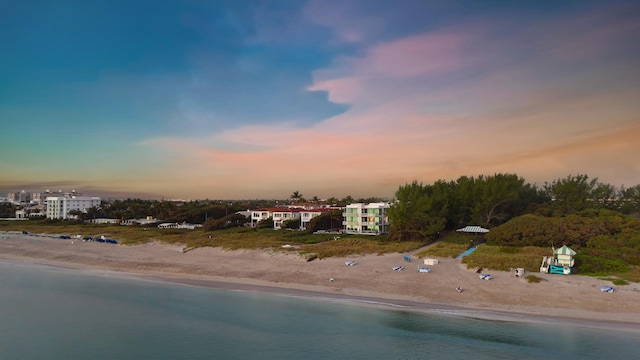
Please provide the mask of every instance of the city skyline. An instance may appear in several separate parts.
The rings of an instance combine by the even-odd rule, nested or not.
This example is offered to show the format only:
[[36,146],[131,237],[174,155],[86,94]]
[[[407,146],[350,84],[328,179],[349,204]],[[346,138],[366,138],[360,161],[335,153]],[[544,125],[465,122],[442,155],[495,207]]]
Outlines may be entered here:
[[307,197],[392,197],[398,187],[415,180],[423,183],[499,173],[513,173],[537,185],[580,173],[618,187],[640,185],[640,140],[640,4],[634,1],[524,1],[322,1],[156,1],[152,6],[118,0],[88,2],[66,0],[54,3],[0,5],[0,115],[4,134],[0,147],[0,189],[8,191],[57,189],[151,198],[214,199],[285,199],[295,190]]

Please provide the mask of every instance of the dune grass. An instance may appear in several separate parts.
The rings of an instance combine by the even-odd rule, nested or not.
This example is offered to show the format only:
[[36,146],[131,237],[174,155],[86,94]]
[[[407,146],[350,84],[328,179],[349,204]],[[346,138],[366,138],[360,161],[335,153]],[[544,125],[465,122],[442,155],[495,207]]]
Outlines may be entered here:
[[472,244],[476,244],[482,242],[483,240],[482,236],[476,236],[453,231],[442,235],[442,238],[437,242],[426,249],[416,253],[416,256],[420,258],[430,257],[445,258],[455,258],[466,250],[469,249]]
[[[160,242],[183,245],[187,249],[202,247],[217,247],[229,250],[246,249],[277,249],[283,251],[294,251],[310,259],[371,254],[403,253],[415,250],[427,244],[419,242],[390,242],[386,236],[342,235],[336,239],[331,234],[310,234],[306,232],[268,229],[236,228],[216,231],[169,229],[159,229],[154,226],[133,226],[82,224],[61,221],[48,223],[40,221],[0,221],[0,231],[26,231],[36,234],[105,237],[117,240],[119,244],[127,245],[151,242]],[[470,268],[482,268],[506,271],[520,267],[529,272],[538,272],[542,257],[552,255],[550,248],[530,247],[510,247],[481,244],[474,252],[461,259]],[[618,267],[602,267],[608,264],[607,260],[583,255],[576,267],[576,274],[604,277],[609,276],[621,286],[623,281],[640,282],[640,265],[627,265],[617,272]],[[472,241],[477,243],[483,239],[459,233],[452,232],[444,235],[440,241],[415,254],[419,258],[430,257],[453,258],[468,249]],[[588,273],[589,268],[600,269],[598,273]],[[289,248],[282,248],[283,245],[293,245]]]
[[331,257],[343,257],[355,255],[371,254],[402,253],[414,250],[424,245],[424,243],[418,242],[391,242],[384,240],[379,240],[374,237],[353,237],[349,235],[336,240],[327,241],[315,244],[305,245],[301,246],[299,250],[307,253],[316,254],[319,259]]
[[[124,226],[109,224],[102,225],[88,224],[76,224],[65,222],[57,222],[46,224],[39,222],[26,221],[22,222],[6,222],[0,223],[0,231],[25,231],[53,235],[76,235],[97,237],[103,236],[117,240],[120,244],[127,245],[151,242],[161,242],[173,244],[182,244],[188,250],[200,247],[217,247],[227,250],[250,249],[277,248],[283,251],[296,251],[308,257],[323,258],[338,256],[391,253],[396,252],[401,253],[417,249],[425,244],[418,242],[389,242],[386,236],[348,235],[341,235],[337,238],[330,234],[312,234],[300,231],[244,228],[235,228],[215,231],[175,229],[159,229],[154,226]],[[292,245],[291,249],[283,249],[282,245]]]
[[421,258],[431,257],[442,258],[454,258],[466,250],[469,246],[459,244],[444,242],[439,242],[434,244],[428,248],[419,252],[415,254],[416,257]]
[[462,259],[462,263],[466,263],[468,268],[484,268],[502,271],[508,271],[515,268],[523,268],[529,272],[539,272],[540,264],[543,256],[549,256],[551,251],[547,248],[535,247],[507,247],[482,244],[473,252]]

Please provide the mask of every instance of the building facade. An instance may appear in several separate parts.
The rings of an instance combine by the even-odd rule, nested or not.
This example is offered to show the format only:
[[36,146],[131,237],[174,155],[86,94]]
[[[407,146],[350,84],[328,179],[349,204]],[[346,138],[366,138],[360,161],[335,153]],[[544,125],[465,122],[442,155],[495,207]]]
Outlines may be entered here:
[[328,208],[319,208],[321,209],[316,209],[306,210],[300,211],[300,217],[301,221],[300,226],[300,230],[306,230],[311,220],[314,218],[330,211],[330,209]]
[[31,201],[31,193],[27,193],[27,192],[23,190],[19,192],[15,192],[8,193],[7,198],[8,202],[9,202],[16,205],[22,205],[29,204]]
[[251,221],[251,227],[256,227],[259,222],[267,219],[272,217],[273,223],[273,229],[280,229],[285,221],[300,218],[300,213],[302,209],[297,208],[279,207],[275,208],[264,208],[250,211],[251,215],[250,219]]
[[50,196],[46,198],[46,217],[50,219],[73,219],[76,217],[68,214],[71,210],[78,210],[84,212],[93,207],[99,207],[101,204],[101,198],[99,197],[77,196],[73,195],[66,196]]
[[348,204],[343,213],[343,232],[347,234],[354,234],[377,235],[388,232],[389,222],[386,212],[390,205],[387,203],[371,203],[367,204],[361,203]]

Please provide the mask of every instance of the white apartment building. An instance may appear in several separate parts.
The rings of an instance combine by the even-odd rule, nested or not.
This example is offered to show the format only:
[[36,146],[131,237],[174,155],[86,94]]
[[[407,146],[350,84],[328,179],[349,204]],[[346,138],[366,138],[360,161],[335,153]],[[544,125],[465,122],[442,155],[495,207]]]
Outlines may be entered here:
[[46,210],[46,217],[52,219],[72,219],[76,217],[69,215],[69,211],[78,210],[85,212],[92,207],[99,207],[101,204],[101,198],[99,197],[77,196],[73,195],[67,195],[63,196],[50,196],[46,198],[47,205]]
[[301,220],[300,229],[305,231],[310,221],[314,218],[330,211],[330,209],[326,209],[324,208],[322,209],[316,209],[306,210],[300,211],[300,218]]
[[371,203],[367,204],[361,203],[348,204],[343,213],[343,231],[347,234],[355,234],[378,235],[388,232],[389,222],[386,212],[390,205],[387,203]]
[[273,219],[274,225],[274,229],[280,229],[284,221],[300,218],[301,216],[301,211],[305,211],[303,209],[297,208],[279,207],[274,208],[264,208],[250,211],[251,213],[251,227],[255,227],[257,223],[270,217]]
[[256,226],[260,221],[265,220],[272,216],[272,213],[270,209],[266,208],[260,208],[262,209],[252,210],[250,211],[251,215],[250,216],[251,223],[251,227],[256,227]]
[[274,224],[274,229],[280,229],[285,221],[300,218],[300,213],[301,209],[297,208],[279,208],[271,212]]

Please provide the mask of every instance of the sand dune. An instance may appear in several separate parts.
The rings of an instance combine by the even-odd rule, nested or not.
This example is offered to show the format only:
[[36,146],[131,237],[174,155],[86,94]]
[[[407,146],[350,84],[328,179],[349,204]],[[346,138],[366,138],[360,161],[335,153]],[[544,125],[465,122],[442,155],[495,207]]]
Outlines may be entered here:
[[[402,258],[411,254],[370,255],[350,258],[358,263],[354,266],[345,266],[345,258],[332,258],[307,262],[293,250],[259,250],[225,251],[218,248],[198,248],[183,253],[183,246],[169,245],[161,243],[127,246],[3,233],[0,239],[0,259],[44,264],[71,268],[118,272],[123,274],[218,288],[266,291],[298,295],[316,295],[361,300],[386,302],[433,309],[468,310],[494,318],[502,314],[514,316],[533,315],[546,321],[577,320],[635,325],[640,324],[640,284],[617,286],[614,293],[604,293],[599,290],[600,285],[612,285],[608,282],[587,276],[534,274],[546,280],[535,285],[508,272],[490,271],[492,280],[481,280],[473,269],[469,270],[456,259],[441,259],[439,264],[431,266],[431,273],[419,273],[416,265],[423,265],[423,261],[413,257],[410,263]],[[391,270],[397,264],[406,268],[401,271]],[[455,291],[458,286],[464,288],[463,292]]]

